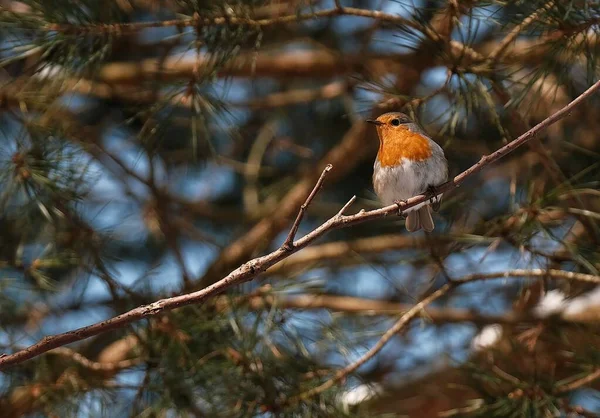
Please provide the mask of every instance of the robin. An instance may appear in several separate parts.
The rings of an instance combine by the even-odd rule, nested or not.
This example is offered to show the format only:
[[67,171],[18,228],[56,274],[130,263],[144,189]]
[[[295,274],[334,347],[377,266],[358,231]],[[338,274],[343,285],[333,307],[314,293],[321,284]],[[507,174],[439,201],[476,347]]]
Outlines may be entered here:
[[[380,116],[375,120],[366,120],[376,126],[380,145],[374,166],[373,183],[375,191],[381,201],[385,205],[397,204],[419,194],[435,192],[435,187],[447,181],[448,174],[447,161],[441,147],[435,142],[413,121],[405,114],[397,112],[390,112]],[[431,203],[435,211],[439,206],[442,195],[438,195],[436,203],[431,200],[407,209],[405,227],[410,233],[422,229],[430,233],[434,228],[434,223],[431,214]]]

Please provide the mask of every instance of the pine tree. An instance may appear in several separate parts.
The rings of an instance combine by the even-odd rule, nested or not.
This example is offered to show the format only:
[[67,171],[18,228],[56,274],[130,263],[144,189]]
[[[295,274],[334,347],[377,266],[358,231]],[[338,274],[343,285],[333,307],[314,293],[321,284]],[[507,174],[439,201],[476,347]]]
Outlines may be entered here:
[[[0,405],[2,417],[504,417],[595,416],[599,414],[600,342],[598,335],[600,267],[600,126],[599,111],[600,3],[592,1],[356,0],[161,0],[1,0],[0,5],[0,328]],[[443,148],[459,184],[448,183],[433,233],[406,234],[394,207],[381,211],[370,184],[377,145],[375,130],[364,121],[391,110],[410,114]]]

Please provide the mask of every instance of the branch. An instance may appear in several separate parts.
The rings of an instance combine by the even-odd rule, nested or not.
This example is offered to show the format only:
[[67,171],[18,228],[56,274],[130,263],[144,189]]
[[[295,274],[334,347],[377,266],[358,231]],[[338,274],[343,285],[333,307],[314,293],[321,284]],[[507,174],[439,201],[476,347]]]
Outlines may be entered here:
[[304,203],[302,204],[295,220],[291,228],[287,237],[282,246],[284,248],[291,251],[294,246],[294,240],[298,230],[300,223],[304,216],[306,210],[316,195],[322,187],[323,182],[328,172],[332,169],[332,165],[328,164],[324,169],[316,184]]
[[582,378],[578,379],[566,384],[560,386],[556,388],[555,393],[561,394],[572,391],[578,389],[599,378],[600,378],[600,368],[596,368],[594,371],[587,375]]
[[554,6],[554,0],[552,0],[545,4],[545,5],[538,9],[513,28],[493,51],[489,54],[488,58],[493,61],[494,61],[501,57],[504,53],[508,46],[516,39],[518,35],[522,34],[525,28],[538,19],[541,14],[546,11],[550,9]]
[[[232,300],[226,296],[218,297],[216,305],[219,312],[229,311],[233,306],[245,304],[252,310],[258,310],[271,308],[309,310],[326,309],[333,312],[339,312],[350,315],[383,316],[401,315],[410,310],[413,306],[402,303],[356,297],[315,294],[309,294],[290,296],[267,293],[263,295],[255,295]],[[479,326],[493,324],[505,324],[512,325],[526,323],[548,321],[552,323],[569,324],[585,324],[591,321],[583,315],[574,315],[562,316],[558,318],[539,315],[533,312],[508,312],[496,315],[488,315],[468,309],[429,307],[423,310],[423,317],[429,322],[437,324],[470,322]]]
[[113,362],[100,362],[91,360],[79,353],[67,347],[59,347],[49,352],[49,354],[55,354],[69,358],[75,362],[88,369],[91,371],[106,371],[115,373],[116,372],[123,369],[130,368],[142,362],[141,357]]
[[[396,57],[391,55],[379,54],[360,55],[354,54],[340,55],[325,51],[295,51],[291,52],[277,51],[264,51],[258,54],[252,53],[242,53],[228,61],[218,72],[218,76],[243,77],[306,77],[323,79],[332,77],[365,67],[370,73],[393,72],[400,72],[414,60],[414,54],[406,54]],[[175,81],[181,79],[193,79],[199,67],[209,66],[212,58],[206,54],[187,56],[178,55],[167,58],[163,61],[153,58],[148,59],[137,62],[114,62],[103,65],[94,76],[96,80],[111,84],[138,84],[143,80]]]
[[[29,347],[9,355],[3,354],[0,358],[0,369],[35,357],[52,349],[113,330],[121,328],[130,323],[187,305],[198,304],[234,286],[251,280],[267,269],[307,246],[330,231],[351,226],[385,217],[407,209],[431,199],[434,195],[418,195],[405,202],[370,211],[362,211],[353,215],[343,215],[341,211],[314,230],[295,242],[291,250],[282,247],[266,255],[248,261],[214,284],[195,292],[159,300],[153,303],[136,308],[110,319],[68,332],[46,337]],[[477,163],[454,178],[436,189],[436,195],[450,191],[457,187],[469,177],[477,173],[487,166],[497,161],[520,146],[528,142],[548,126],[565,117],[576,107],[600,88],[600,80],[562,109],[541,122],[518,138],[491,154],[483,157]],[[571,280],[582,280],[600,284],[600,279],[596,276],[574,274],[560,277]]]
[[[436,247],[462,241],[462,236],[455,235],[434,236],[430,237],[392,234],[355,239],[357,240],[334,241],[310,247],[301,252],[294,255],[267,270],[264,274],[269,275],[289,274],[326,261],[335,260],[336,266],[343,262],[339,259],[359,254],[374,254],[397,250],[416,249]],[[343,261],[344,266],[348,264]]]
[[465,276],[459,279],[452,280],[454,283],[459,284],[482,280],[517,277],[533,277],[561,279],[573,281],[584,282],[596,284],[600,284],[600,276],[554,269],[533,269],[529,270],[525,269],[516,269],[502,272],[484,273],[478,273]]
[[[387,330],[376,344],[360,358],[335,374],[333,378],[314,388],[288,400],[285,402],[293,404],[309,398],[325,391],[355,371],[361,366],[374,357],[387,343],[393,336],[399,332],[423,311],[430,304],[435,300],[449,292],[453,288],[466,283],[483,280],[514,277],[549,277],[580,281],[589,282],[600,284],[600,276],[576,273],[559,270],[548,270],[538,269],[528,270],[519,269],[500,272],[468,275],[458,279],[454,279],[415,305],[404,314],[391,328]],[[600,377],[600,369],[586,378],[590,381]]]
[[158,21],[109,24],[95,24],[83,25],[63,23],[52,23],[42,26],[40,30],[49,31],[54,31],[72,34],[110,34],[114,36],[120,36],[151,28],[178,27],[176,28],[231,25],[236,26],[265,27],[298,22],[320,18],[334,17],[342,15],[364,17],[376,19],[391,23],[408,27],[419,30],[423,29],[421,25],[416,22],[397,15],[388,14],[383,12],[351,7],[336,7],[336,8],[317,11],[309,13],[300,13],[262,19],[254,19],[245,17],[227,16],[221,16],[209,18],[203,18],[196,14],[193,18]]
[[374,346],[359,359],[336,373],[334,377],[320,385],[286,401],[285,404],[294,404],[301,401],[323,392],[334,386],[338,382],[342,380],[355,371],[362,365],[375,356],[387,343],[393,336],[399,332],[424,310],[426,306],[447,293],[455,286],[451,283],[448,283],[415,305],[408,311],[389,329],[384,334]]

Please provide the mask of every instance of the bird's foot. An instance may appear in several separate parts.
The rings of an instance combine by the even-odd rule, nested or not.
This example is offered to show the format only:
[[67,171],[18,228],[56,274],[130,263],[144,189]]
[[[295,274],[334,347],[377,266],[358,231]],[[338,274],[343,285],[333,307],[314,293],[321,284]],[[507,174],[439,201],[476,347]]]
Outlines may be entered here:
[[434,212],[438,211],[441,205],[441,200],[437,195],[437,187],[433,185],[429,185],[426,190],[426,194],[430,195],[430,203],[432,208]]
[[407,215],[403,213],[402,208],[403,205],[407,204],[407,200],[395,200],[394,202],[398,207],[398,216],[402,217],[405,220]]

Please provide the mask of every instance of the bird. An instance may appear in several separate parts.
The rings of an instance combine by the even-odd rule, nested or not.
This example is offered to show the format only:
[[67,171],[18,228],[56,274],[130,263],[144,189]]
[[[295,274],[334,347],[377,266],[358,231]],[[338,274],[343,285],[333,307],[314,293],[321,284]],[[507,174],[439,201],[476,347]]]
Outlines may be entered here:
[[[448,164],[443,150],[436,142],[432,140],[422,128],[405,114],[398,112],[389,112],[367,122],[375,125],[379,139],[379,149],[374,163],[373,186],[376,193],[381,202],[385,205],[397,204],[419,194],[430,193],[434,194],[436,187],[446,182],[448,178]],[[435,201],[431,200],[410,208],[399,214],[406,216],[405,227],[408,232],[415,232],[422,228],[427,232],[431,232],[435,227],[431,213],[432,205],[435,211],[439,206],[442,195],[440,194]]]

